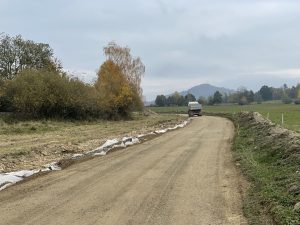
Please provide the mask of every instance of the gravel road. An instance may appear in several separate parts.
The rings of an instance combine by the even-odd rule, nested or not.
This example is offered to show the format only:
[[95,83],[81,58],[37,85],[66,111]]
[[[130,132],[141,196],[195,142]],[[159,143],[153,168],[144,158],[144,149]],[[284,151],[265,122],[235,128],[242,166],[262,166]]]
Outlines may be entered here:
[[11,187],[0,193],[0,225],[92,225],[96,224],[115,225],[145,225],[149,224],[162,225],[230,225],[247,224],[241,209],[241,185],[242,179],[236,170],[233,163],[230,149],[234,133],[234,125],[228,120],[216,117],[197,117],[186,127],[163,135],[154,139],[126,149],[114,152],[104,157],[99,157],[73,165],[64,170],[47,174]]

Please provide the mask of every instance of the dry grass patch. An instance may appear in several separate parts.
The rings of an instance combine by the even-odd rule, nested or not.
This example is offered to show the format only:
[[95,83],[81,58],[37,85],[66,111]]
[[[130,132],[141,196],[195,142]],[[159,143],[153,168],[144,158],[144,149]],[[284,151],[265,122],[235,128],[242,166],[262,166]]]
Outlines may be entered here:
[[80,153],[94,149],[100,145],[108,139],[113,138],[127,136],[131,136],[152,131],[159,128],[172,126],[186,118],[174,115],[156,115],[144,116],[136,114],[132,120],[120,121],[105,121],[101,120],[91,121],[70,121],[66,122],[60,121],[8,121],[2,118],[0,125],[0,171],[10,171],[20,169],[32,169],[53,161],[57,161],[61,159],[70,157],[73,153]]

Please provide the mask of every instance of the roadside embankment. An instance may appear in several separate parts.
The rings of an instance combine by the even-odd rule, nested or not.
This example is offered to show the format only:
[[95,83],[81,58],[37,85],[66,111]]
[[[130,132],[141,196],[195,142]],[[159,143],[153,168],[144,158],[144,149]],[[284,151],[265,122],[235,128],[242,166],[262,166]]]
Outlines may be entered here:
[[233,147],[234,155],[237,166],[241,167],[242,172],[247,176],[251,184],[247,194],[244,200],[244,212],[248,219],[250,224],[265,225],[269,224],[300,225],[300,135],[292,131],[283,128],[274,124],[257,113],[248,113],[244,112],[232,115],[222,115],[231,118],[235,124],[237,133],[235,139]]

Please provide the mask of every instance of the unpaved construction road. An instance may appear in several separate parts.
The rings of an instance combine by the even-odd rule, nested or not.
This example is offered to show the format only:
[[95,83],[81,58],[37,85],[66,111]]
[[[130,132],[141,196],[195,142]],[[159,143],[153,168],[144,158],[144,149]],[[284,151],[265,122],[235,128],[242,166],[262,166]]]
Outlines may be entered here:
[[230,150],[234,132],[233,124],[228,120],[216,117],[197,117],[185,128],[170,132],[150,141],[122,150],[114,152],[104,157],[99,157],[73,165],[65,170],[51,173],[8,188],[0,193],[0,224],[11,225],[101,225],[145,225],[149,224],[156,225],[193,225],[246,224],[241,208],[241,179],[233,164]]

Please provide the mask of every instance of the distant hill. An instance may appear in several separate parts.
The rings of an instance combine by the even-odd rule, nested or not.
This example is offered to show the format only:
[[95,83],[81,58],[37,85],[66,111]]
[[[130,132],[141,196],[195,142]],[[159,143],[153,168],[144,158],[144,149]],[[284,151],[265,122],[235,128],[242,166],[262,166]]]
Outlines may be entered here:
[[195,86],[185,91],[180,92],[180,94],[184,96],[189,93],[194,95],[197,99],[201,96],[206,97],[211,96],[217,91],[218,91],[223,94],[227,93],[227,94],[235,92],[233,91],[235,90],[231,90],[223,87],[218,87],[208,84],[202,84]]

